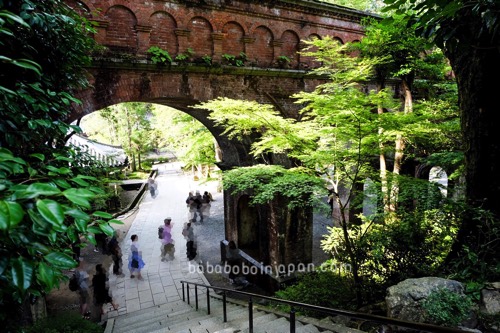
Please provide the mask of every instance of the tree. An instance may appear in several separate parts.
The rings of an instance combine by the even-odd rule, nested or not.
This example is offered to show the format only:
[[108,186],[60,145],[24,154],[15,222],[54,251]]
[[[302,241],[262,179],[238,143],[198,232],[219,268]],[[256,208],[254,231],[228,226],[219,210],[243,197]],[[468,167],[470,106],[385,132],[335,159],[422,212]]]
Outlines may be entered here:
[[[500,271],[500,265],[496,254],[500,252],[500,207],[496,201],[500,194],[500,159],[498,155],[500,151],[500,137],[497,133],[496,119],[498,111],[495,82],[500,76],[500,48],[500,22],[499,17],[500,3],[496,1],[475,0],[443,1],[427,0],[421,1],[387,0],[387,11],[393,11],[406,17],[411,24],[416,24],[419,33],[426,37],[430,37],[442,49],[449,60],[457,80],[458,87],[461,124],[464,141],[465,162],[466,196],[468,203],[473,209],[465,216],[453,250],[450,254],[449,260],[462,260],[467,257],[467,253],[480,253],[481,260],[474,262],[463,261],[463,266],[482,264],[490,265],[493,276],[497,278]],[[478,216],[477,210],[485,210],[491,213],[490,218]]]
[[111,137],[115,137],[128,155],[131,156],[131,165],[132,171],[137,171],[137,162],[140,169],[141,158],[141,154],[151,150],[153,143],[150,136],[151,130],[152,104],[132,102],[111,106],[100,111],[100,115],[108,121],[109,127],[113,134]]
[[337,5],[344,6],[364,11],[379,12],[383,5],[383,1],[373,0],[321,0],[319,1]]
[[[445,82],[444,72],[445,74],[446,63],[439,50],[430,50],[426,40],[416,35],[414,27],[407,27],[406,22],[400,17],[395,15],[390,25],[381,23],[379,20],[369,19],[365,21],[366,36],[360,42],[353,45],[354,49],[358,51],[360,56],[375,59],[374,72],[374,77],[377,90],[381,91],[386,88],[388,80],[398,79],[398,93],[402,102],[400,106],[391,112],[398,111],[408,115],[414,111],[414,100],[413,93],[415,89],[414,84],[417,79],[421,82],[425,80],[429,87],[431,83]],[[383,199],[386,212],[392,212],[396,209],[396,205],[399,187],[397,183],[397,178],[392,178],[392,185],[388,178],[387,169],[388,163],[384,151],[384,143],[380,142],[380,176],[385,195]],[[392,172],[395,176],[401,174],[405,157],[405,147],[407,138],[402,135],[403,131],[393,128],[396,133],[394,158]],[[380,104],[376,109],[379,114],[387,112]],[[383,135],[383,129],[379,128],[379,134]]]
[[[309,42],[317,50],[314,55],[324,66],[315,71],[329,76],[330,81],[317,87],[315,91],[296,94],[297,102],[306,105],[301,112],[300,121],[283,117],[269,105],[261,105],[255,102],[239,101],[221,98],[201,104],[195,107],[210,110],[210,118],[225,129],[225,134],[234,139],[250,136],[257,138],[252,147],[251,153],[257,158],[267,153],[286,154],[302,168],[303,172],[316,177],[332,187],[340,213],[337,222],[340,228],[334,228],[339,234],[342,250],[344,259],[351,265],[358,306],[362,305],[362,286],[364,277],[359,273],[365,272],[366,255],[360,246],[373,224],[368,221],[361,230],[356,225],[360,218],[349,213],[363,204],[363,184],[368,177],[376,181],[380,172],[374,159],[381,154],[391,155],[396,149],[394,142],[399,132],[408,140],[416,140],[432,133],[438,134],[438,117],[429,117],[430,113],[417,112],[408,114],[397,112],[376,113],[377,105],[391,111],[398,105],[385,90],[377,90],[366,93],[359,86],[367,83],[378,59],[349,57],[349,46],[339,44],[329,38]],[[253,177],[252,190],[256,197],[260,191],[258,177]],[[415,124],[422,121],[437,122],[432,126],[421,127]],[[410,190],[414,185],[406,185],[412,177],[405,179],[405,188]],[[400,216],[392,216],[390,221],[399,221]],[[378,222],[384,225],[384,216],[380,215]],[[400,200],[408,200],[405,190]],[[425,194],[430,190],[426,181]],[[421,200],[422,208],[428,202]],[[240,180],[241,187],[248,184]],[[380,151],[381,141],[385,150]],[[397,182],[404,180],[402,175]]]
[[112,234],[113,229],[109,223],[114,222],[109,214],[95,210],[95,198],[104,192],[96,176],[103,172],[102,166],[77,149],[65,145],[68,133],[80,129],[63,122],[73,103],[80,102],[72,96],[72,92],[87,85],[83,67],[91,61],[89,56],[94,44],[89,35],[93,31],[87,21],[77,15],[61,1],[22,1],[0,1],[0,30],[2,47],[0,52],[0,147],[0,275],[0,317],[4,322],[4,328],[19,327],[20,321],[16,313],[22,303],[41,297],[67,279],[63,271],[77,266],[71,247],[81,236],[95,244],[95,233]]

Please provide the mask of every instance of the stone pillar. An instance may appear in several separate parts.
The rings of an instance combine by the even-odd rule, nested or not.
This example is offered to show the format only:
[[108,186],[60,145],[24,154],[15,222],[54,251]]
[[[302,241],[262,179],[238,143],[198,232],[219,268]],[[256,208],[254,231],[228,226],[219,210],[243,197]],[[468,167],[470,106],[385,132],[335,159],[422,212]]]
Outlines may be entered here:
[[274,52],[272,64],[276,64],[277,58],[282,55],[283,55],[282,52],[283,41],[279,40],[273,40],[271,44],[273,48],[273,52]]
[[213,47],[213,51],[212,60],[216,62],[220,62],[222,59],[222,41],[224,37],[224,33],[220,33],[214,32],[212,35]]
[[253,63],[256,61],[257,57],[257,56],[251,46],[255,41],[255,38],[250,36],[244,36],[242,39],[242,40],[244,44],[244,51],[247,56],[247,58],[249,61],[249,62]]
[[150,46],[150,33],[152,29],[152,27],[151,26],[141,25],[136,25],[137,36],[138,40],[138,46],[137,53],[140,54],[146,54]]

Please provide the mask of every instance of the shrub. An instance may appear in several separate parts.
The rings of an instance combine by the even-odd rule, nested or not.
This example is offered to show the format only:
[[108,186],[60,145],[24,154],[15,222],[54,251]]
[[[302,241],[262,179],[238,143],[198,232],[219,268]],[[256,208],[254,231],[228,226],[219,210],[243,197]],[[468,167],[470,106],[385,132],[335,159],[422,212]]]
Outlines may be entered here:
[[36,333],[40,332],[49,333],[101,333],[105,331],[101,326],[88,320],[82,319],[80,315],[76,313],[63,313],[53,317],[49,317],[43,320],[36,322],[33,326],[26,328],[25,333]]
[[170,63],[172,62],[172,58],[168,52],[168,51],[164,50],[157,46],[153,46],[149,48],[147,52],[151,55],[151,59],[154,64],[165,64]]
[[440,288],[433,292],[423,301],[422,306],[426,313],[426,319],[433,324],[455,327],[463,321],[468,318],[473,303],[469,297],[449,290],[445,288]]
[[[320,306],[332,308],[355,309],[348,304],[355,305],[354,298],[355,300],[354,289],[350,279],[342,275],[327,271],[317,271],[302,275],[295,284],[277,292],[275,296],[281,299],[305,303]],[[306,315],[317,316],[322,314],[308,311],[304,311],[300,309],[295,309],[299,312]],[[290,308],[286,306],[278,306],[280,310],[289,312]]]

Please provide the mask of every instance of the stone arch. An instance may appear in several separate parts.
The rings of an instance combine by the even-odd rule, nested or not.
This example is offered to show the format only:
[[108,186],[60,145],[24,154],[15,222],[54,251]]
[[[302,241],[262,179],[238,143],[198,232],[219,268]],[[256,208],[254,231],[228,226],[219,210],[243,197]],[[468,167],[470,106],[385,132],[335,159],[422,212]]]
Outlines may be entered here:
[[281,55],[287,56],[290,60],[290,68],[296,68],[300,61],[299,52],[298,54],[299,48],[299,41],[300,41],[298,36],[296,32],[289,30],[285,30],[282,35],[281,40],[283,43],[281,49]]
[[273,63],[274,57],[274,50],[272,44],[274,37],[270,29],[264,26],[258,26],[253,32],[255,39],[254,43],[252,45],[252,54],[255,58],[258,65],[261,66],[269,66]]
[[224,35],[222,42],[222,54],[229,54],[237,56],[242,52],[245,52],[245,46],[243,40],[244,34],[244,30],[242,26],[236,22],[232,21],[227,23],[222,27],[222,32]]
[[150,46],[157,46],[163,49],[168,51],[171,56],[179,52],[178,48],[178,42],[177,38],[175,34],[175,29],[177,28],[177,24],[174,18],[168,13],[161,11],[159,11],[152,14],[150,18],[150,24],[152,28],[150,39]]
[[109,23],[106,29],[106,35],[103,44],[109,47],[113,50],[122,51],[137,52],[138,44],[137,32],[135,28],[137,24],[137,19],[133,12],[127,7],[119,5],[110,7],[105,14],[104,17]]
[[343,40],[339,37],[335,36],[336,37],[332,37],[332,39],[338,42],[342,45],[344,44]]
[[[205,55],[213,56],[213,40],[212,38],[213,28],[210,22],[206,19],[200,16],[197,16],[192,18],[189,22],[187,27],[190,32],[188,40],[188,47],[194,51],[195,56],[201,57]],[[184,52],[186,50],[180,50],[180,52]]]

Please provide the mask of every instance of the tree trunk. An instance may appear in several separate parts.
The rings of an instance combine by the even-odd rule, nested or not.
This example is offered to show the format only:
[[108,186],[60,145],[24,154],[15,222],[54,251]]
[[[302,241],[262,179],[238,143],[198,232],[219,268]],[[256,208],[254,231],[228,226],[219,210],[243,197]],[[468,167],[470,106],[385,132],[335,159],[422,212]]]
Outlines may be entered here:
[[[498,87],[495,83],[500,78],[500,50],[498,46],[499,41],[491,36],[487,35],[481,38],[474,38],[470,36],[479,36],[479,32],[482,27],[472,16],[465,16],[460,19],[465,22],[457,32],[458,39],[466,42],[456,45],[455,49],[448,49],[444,51],[450,61],[457,79],[460,100],[461,124],[464,141],[466,189],[466,201],[474,208],[481,208],[491,212],[497,224],[500,217],[500,206],[497,201],[500,196],[500,133],[498,129],[498,116],[500,112],[500,105],[498,101]],[[464,245],[474,250],[486,241],[483,237],[486,233],[480,232],[483,223],[473,216],[469,215],[464,218],[455,243],[448,259],[458,258]],[[493,256],[489,260],[494,261],[498,259]],[[473,41],[475,45],[471,45],[466,41]]]

